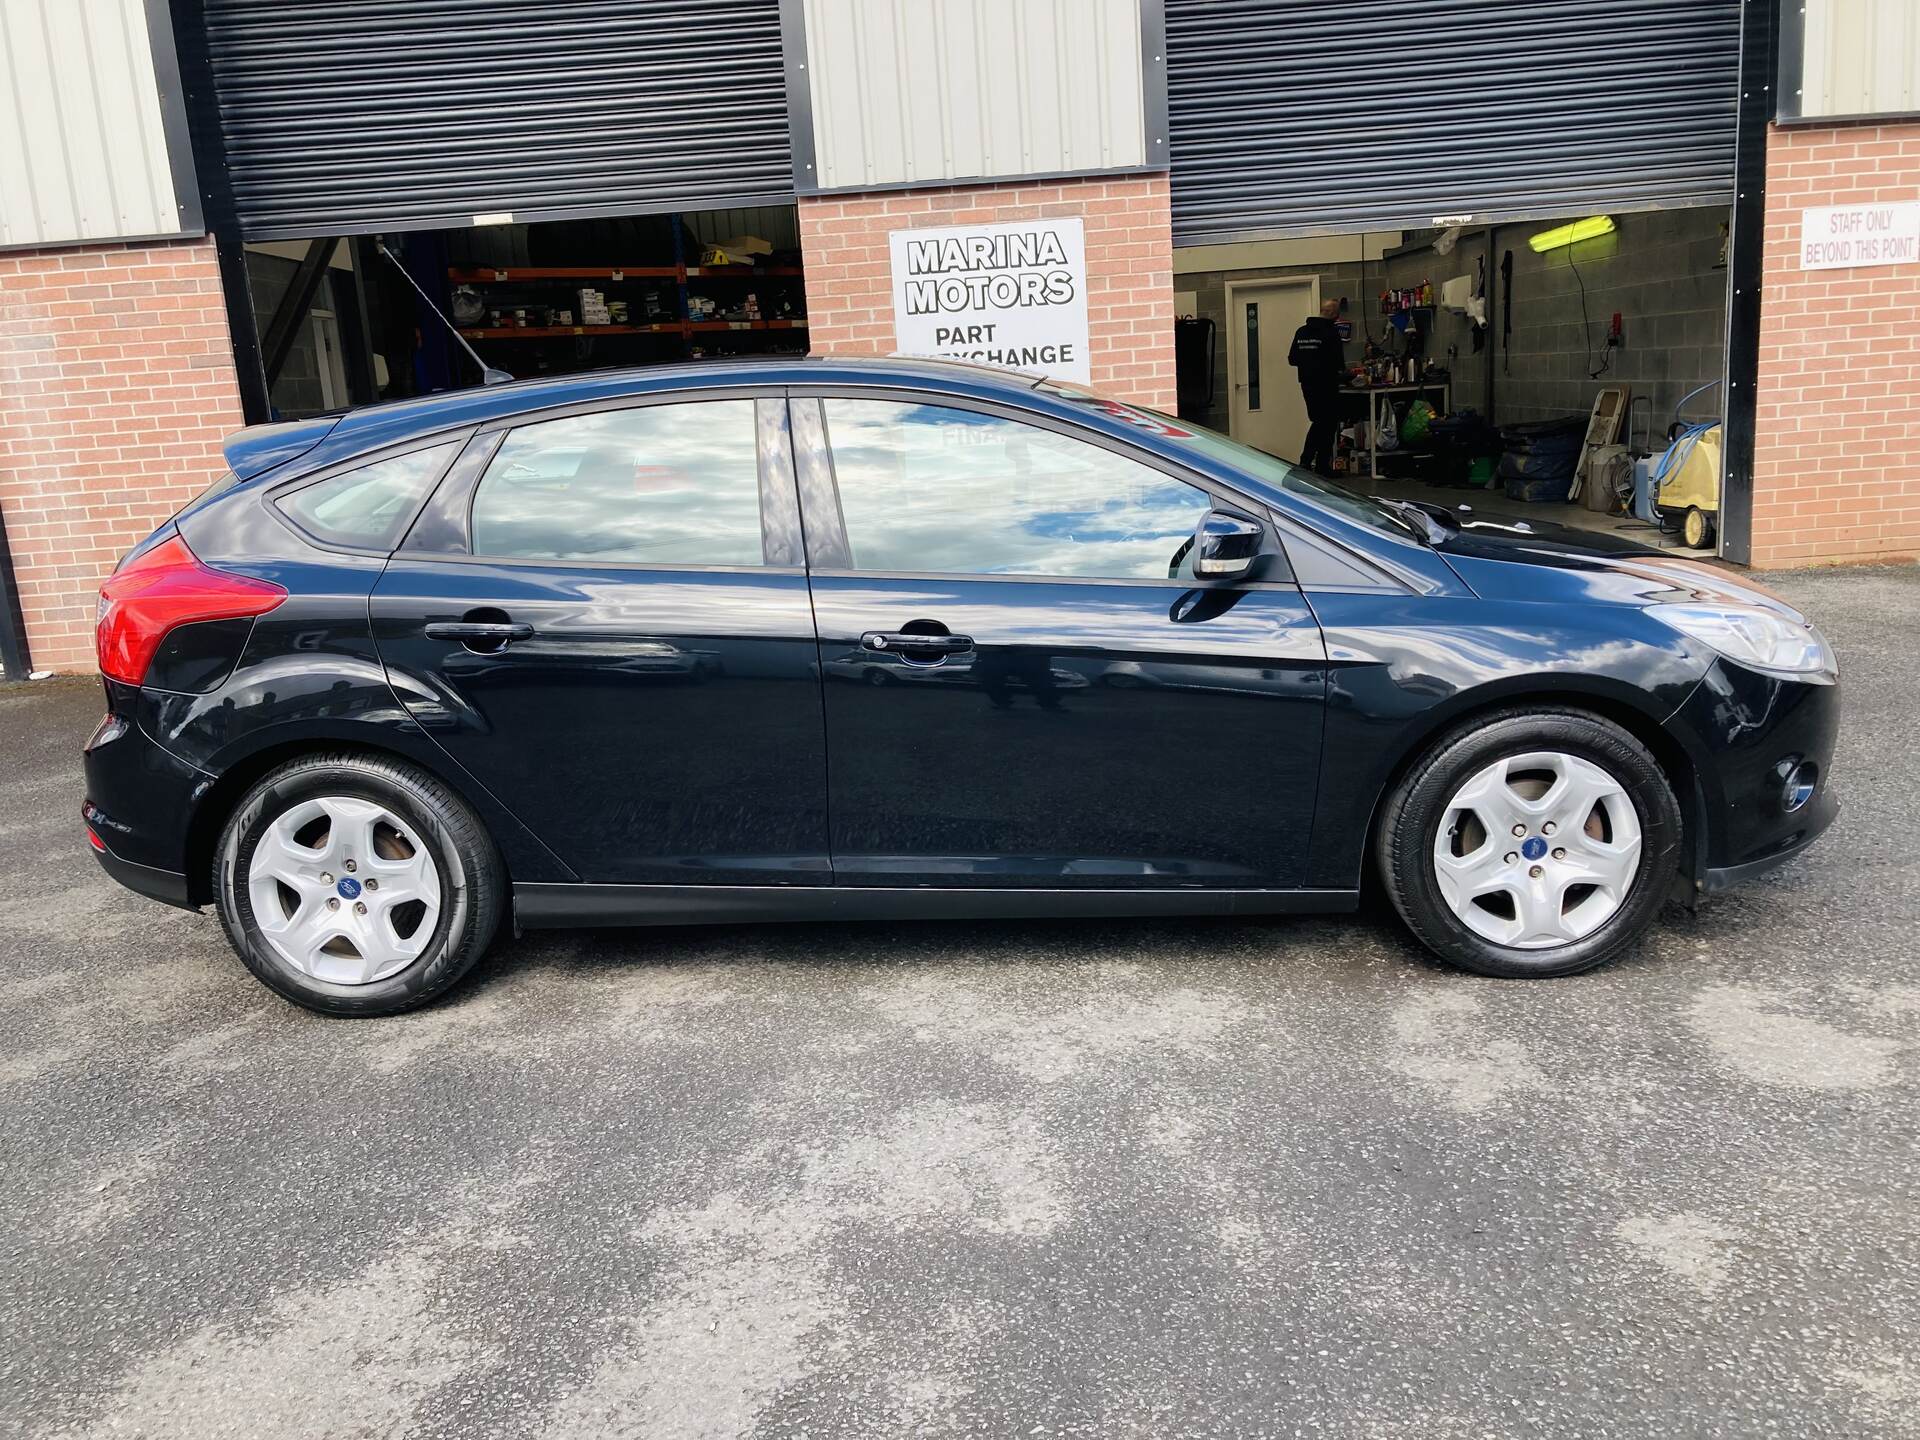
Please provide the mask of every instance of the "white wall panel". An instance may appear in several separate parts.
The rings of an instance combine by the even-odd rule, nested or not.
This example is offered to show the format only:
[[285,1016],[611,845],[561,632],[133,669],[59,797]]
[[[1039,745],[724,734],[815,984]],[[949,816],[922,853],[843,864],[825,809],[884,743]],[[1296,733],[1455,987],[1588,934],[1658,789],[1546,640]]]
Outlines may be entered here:
[[801,179],[803,188],[839,189],[1133,168],[1147,164],[1139,0],[804,0],[807,72],[812,111],[815,174]]
[[1801,118],[1920,113],[1920,0],[1804,0],[1802,87],[1799,109]]
[[0,104],[0,246],[24,246],[183,233],[182,203],[176,193],[144,0],[0,0],[0,89],[8,103]]

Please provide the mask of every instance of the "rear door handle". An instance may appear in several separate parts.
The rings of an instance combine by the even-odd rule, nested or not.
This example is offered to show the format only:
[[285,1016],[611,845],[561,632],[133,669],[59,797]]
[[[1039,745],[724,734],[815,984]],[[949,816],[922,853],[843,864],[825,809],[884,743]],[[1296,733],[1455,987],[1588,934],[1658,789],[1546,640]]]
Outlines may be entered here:
[[524,622],[437,622],[426,624],[424,632],[428,639],[459,642],[464,644],[501,645],[513,641],[529,639],[535,634],[532,625]]
[[860,637],[863,648],[879,652],[896,651],[925,654],[955,654],[967,652],[974,648],[973,638],[964,635],[926,634],[899,632],[866,632]]

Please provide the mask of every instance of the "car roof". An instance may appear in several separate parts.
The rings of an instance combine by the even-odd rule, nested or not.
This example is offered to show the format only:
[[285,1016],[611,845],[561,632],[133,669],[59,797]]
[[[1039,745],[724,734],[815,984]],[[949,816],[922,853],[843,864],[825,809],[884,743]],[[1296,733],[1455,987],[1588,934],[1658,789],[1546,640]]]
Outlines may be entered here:
[[[613,369],[478,387],[388,402],[336,415],[258,426],[229,437],[225,448],[230,467],[243,482],[259,475],[277,485],[393,447],[456,436],[471,427],[569,407],[650,394],[791,386],[894,388],[1005,404],[1061,420],[1223,483],[1233,491],[1297,517],[1304,510],[1362,552],[1372,554],[1385,542],[1322,505],[1261,478],[1223,457],[1180,443],[1180,422],[1051,378],[958,361],[876,356],[720,358],[644,368]],[[1441,588],[1460,583],[1438,554],[1417,546],[1416,566]],[[210,492],[181,512],[176,521],[204,505],[218,504],[252,489],[245,485]]]
[[669,391],[753,386],[834,383],[903,386],[985,398],[1028,398],[1042,379],[1033,375],[955,361],[890,357],[831,356],[730,358],[656,366],[603,370],[450,391],[375,404],[340,414],[253,428],[229,436],[224,446],[229,466],[244,479],[299,459],[302,471],[403,442],[415,436],[577,404]]

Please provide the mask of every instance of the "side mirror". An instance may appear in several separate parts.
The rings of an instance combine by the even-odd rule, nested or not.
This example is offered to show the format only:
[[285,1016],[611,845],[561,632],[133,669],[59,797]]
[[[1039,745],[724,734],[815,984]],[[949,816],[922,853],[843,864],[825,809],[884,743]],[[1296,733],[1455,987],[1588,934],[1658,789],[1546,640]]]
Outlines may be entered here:
[[1193,566],[1195,577],[1219,580],[1244,578],[1251,572],[1263,548],[1265,530],[1259,522],[1243,515],[1215,510],[1208,513],[1196,530],[1193,552]]

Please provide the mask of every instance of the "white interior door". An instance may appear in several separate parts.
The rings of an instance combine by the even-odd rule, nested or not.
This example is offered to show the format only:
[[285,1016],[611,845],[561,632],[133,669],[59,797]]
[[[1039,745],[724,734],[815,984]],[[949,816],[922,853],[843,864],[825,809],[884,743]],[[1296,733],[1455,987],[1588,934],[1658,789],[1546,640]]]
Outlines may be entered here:
[[1278,281],[1238,282],[1227,286],[1227,325],[1230,390],[1230,434],[1236,439],[1284,459],[1297,461],[1304,444],[1309,421],[1295,371],[1286,361],[1294,332],[1320,306],[1318,278]]
[[328,410],[344,408],[350,403],[337,319],[331,311],[313,310],[311,314],[311,331],[315,349],[318,377],[323,407]]

